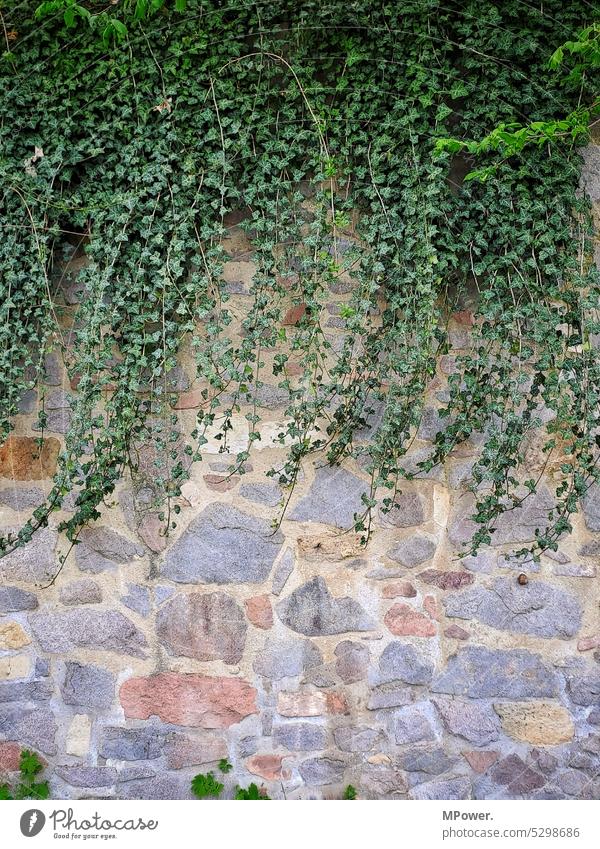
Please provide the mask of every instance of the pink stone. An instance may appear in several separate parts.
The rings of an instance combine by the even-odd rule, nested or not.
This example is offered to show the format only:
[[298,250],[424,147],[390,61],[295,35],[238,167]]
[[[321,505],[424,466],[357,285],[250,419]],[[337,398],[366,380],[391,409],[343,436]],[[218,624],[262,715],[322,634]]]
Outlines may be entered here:
[[433,621],[422,613],[405,604],[394,604],[383,618],[386,625],[393,634],[399,636],[408,636],[431,637],[436,635],[436,627]]
[[222,493],[234,488],[238,483],[240,479],[239,476],[222,476],[214,474],[208,474],[203,476],[204,481],[209,489]]
[[416,596],[417,594],[415,589],[411,583],[407,581],[403,581],[386,585],[383,590],[383,598],[394,598],[399,597],[412,598]]
[[327,693],[327,712],[330,714],[345,714],[349,713],[348,705],[345,697],[343,693],[335,692]]
[[273,623],[273,613],[270,599],[268,594],[262,594],[245,600],[246,613],[250,622],[257,627],[266,630],[272,627]]
[[167,723],[205,728],[226,728],[257,712],[256,699],[256,689],[243,679],[206,676],[202,674],[166,672],[142,677],[133,677],[125,681],[120,688],[120,701],[127,718],[146,719],[154,715]]
[[173,405],[173,409],[190,409],[200,407],[205,400],[202,395],[202,390],[198,389],[193,389],[179,394],[176,401]]
[[306,313],[306,308],[305,304],[298,304],[300,305],[293,306],[288,310],[283,318],[282,323],[285,326],[293,326],[297,325]]
[[15,742],[2,742],[0,745],[0,771],[6,771],[10,772],[19,770],[21,746]]
[[427,595],[424,599],[423,604],[424,608],[433,620],[440,621],[442,615],[436,598],[431,595]]
[[577,649],[582,652],[592,650],[600,647],[600,634],[595,636],[585,637],[580,638],[577,643]]
[[138,528],[138,535],[149,549],[156,553],[162,552],[167,547],[167,539],[163,532],[166,525],[155,515],[147,515],[142,519]]
[[481,774],[485,772],[491,765],[497,761],[499,754],[497,751],[489,750],[480,751],[476,750],[463,752],[463,755],[475,773]]
[[216,762],[228,756],[227,744],[223,737],[209,734],[202,734],[197,737],[191,737],[181,734],[174,734],[168,742],[165,748],[168,768],[179,769],[189,766],[193,766]]
[[257,775],[266,780],[271,781],[281,779],[288,779],[290,776],[290,771],[282,768],[282,761],[284,756],[271,754],[257,754],[246,760],[246,767],[250,773]]
[[474,583],[474,577],[473,573],[466,571],[445,571],[433,569],[428,569],[418,574],[418,578],[428,584],[432,584],[444,590],[451,589],[457,589]]
[[347,701],[342,693],[334,692],[329,693],[304,691],[291,692],[283,691],[278,694],[277,711],[281,716],[296,717],[319,716],[326,714],[344,714],[348,712]]
[[462,640],[467,640],[470,638],[470,634],[465,630],[456,624],[452,624],[444,630],[444,635],[449,638],[453,639]]

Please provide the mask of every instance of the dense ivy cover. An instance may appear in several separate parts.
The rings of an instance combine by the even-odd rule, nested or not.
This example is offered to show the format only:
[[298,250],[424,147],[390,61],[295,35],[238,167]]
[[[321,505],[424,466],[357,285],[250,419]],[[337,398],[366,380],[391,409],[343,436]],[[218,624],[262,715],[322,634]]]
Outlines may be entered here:
[[[72,491],[77,509],[61,527],[73,541],[130,464],[135,473],[137,449],[149,441],[157,446],[156,497],[170,505],[209,431],[220,430],[223,446],[239,403],[251,401],[251,443],[258,438],[260,382],[276,382],[288,392],[288,461],[273,474],[292,489],[304,456],[319,449],[331,464],[353,454],[371,474],[371,492],[355,525],[368,536],[372,509],[378,501],[387,510],[406,477],[425,474],[466,440],[481,434],[481,456],[473,470],[478,529],[469,550],[490,542],[494,519],[535,492],[538,482],[522,466],[528,436],[543,426],[548,466],[559,472],[555,508],[533,551],[555,546],[585,490],[598,475],[598,354],[594,344],[599,279],[590,261],[591,218],[587,201],[577,194],[581,157],[574,144],[532,147],[498,165],[486,183],[460,181],[469,164],[436,149],[436,138],[479,138],[499,123],[558,119],[592,97],[594,79],[548,71],[547,61],[559,45],[592,21],[588,2],[455,0],[278,0],[274,2],[44,2],[24,2],[1,8],[6,51],[1,61],[0,440],[7,438],[23,392],[37,385],[41,392],[40,438],[44,439],[43,368],[48,351],[62,352],[77,394],[52,494],[18,535],[0,540],[4,552],[26,541]],[[449,351],[448,316],[465,307],[475,311],[472,348],[458,357],[442,404],[446,425],[418,467],[405,463],[438,358]],[[258,263],[242,337],[231,333],[222,241],[230,214],[242,210]],[[191,441],[182,452],[168,377],[183,341],[188,339],[207,397]],[[90,261],[80,274],[84,291],[72,331],[64,320],[52,262],[79,241]],[[322,317],[343,272],[351,273],[351,300],[340,309],[347,330],[343,345],[334,351]],[[281,318],[291,300],[306,307],[298,327],[283,329]],[[288,373],[290,356],[304,368],[300,377]],[[300,204],[309,196],[311,214]]]

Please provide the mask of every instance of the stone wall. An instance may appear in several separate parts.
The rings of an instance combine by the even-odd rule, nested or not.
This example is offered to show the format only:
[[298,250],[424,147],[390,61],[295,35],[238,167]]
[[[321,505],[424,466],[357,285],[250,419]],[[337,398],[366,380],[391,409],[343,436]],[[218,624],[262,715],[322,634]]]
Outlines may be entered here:
[[[320,460],[306,466],[281,529],[274,533],[271,526],[283,493],[264,473],[286,453],[271,441],[280,429],[282,397],[275,386],[262,390],[263,430],[245,475],[228,477],[229,461],[210,440],[183,491],[177,531],[166,539],[146,488],[125,481],[97,524],[86,529],[54,583],[43,589],[58,571],[58,553],[66,547],[52,527],[38,534],[29,546],[0,560],[0,773],[15,770],[21,747],[32,747],[44,757],[54,798],[190,798],[190,779],[228,757],[234,770],[222,779],[230,796],[234,784],[262,783],[272,798],[340,798],[346,785],[353,784],[362,798],[600,798],[600,593],[597,571],[600,549],[600,493],[593,489],[558,552],[527,571],[528,582],[520,583],[511,550],[530,540],[547,513],[548,487],[500,523],[493,547],[461,562],[455,557],[471,531],[465,482],[478,447],[473,443],[426,479],[406,485],[394,513],[380,516],[366,550],[349,528],[367,482],[357,465],[331,471]],[[68,391],[57,359],[49,358],[45,402],[51,434],[40,456],[34,443],[35,394],[25,397],[13,437],[0,450],[0,525],[16,528],[47,491],[68,417]],[[232,258],[226,269],[238,318],[244,315],[247,287],[253,268],[243,234],[234,227],[226,244]],[[182,428],[189,430],[201,399],[184,360],[175,378]],[[452,358],[444,358],[413,450],[426,450],[436,432],[435,392],[442,390]],[[588,191],[600,203],[600,148],[587,152]],[[63,270],[65,302],[77,309],[76,258]],[[247,444],[248,424],[242,412],[236,419],[231,448],[234,453]],[[455,346],[468,345],[469,315],[459,314],[452,329]],[[330,330],[336,331],[340,295],[330,306]],[[527,462],[534,467],[541,457],[532,443]]]

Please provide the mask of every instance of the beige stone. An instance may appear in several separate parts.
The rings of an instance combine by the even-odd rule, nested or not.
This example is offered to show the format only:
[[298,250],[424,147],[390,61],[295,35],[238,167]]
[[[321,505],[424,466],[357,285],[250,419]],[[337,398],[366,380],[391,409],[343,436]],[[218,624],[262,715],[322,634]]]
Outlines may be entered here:
[[307,716],[318,716],[327,712],[327,697],[325,693],[319,692],[280,692],[278,695],[277,710],[280,715],[292,717]]
[[29,673],[31,664],[28,655],[23,654],[19,655],[8,656],[0,658],[0,680],[11,679],[17,679],[26,677]]
[[84,714],[76,714],[71,722],[67,735],[65,749],[67,754],[80,757],[84,757],[88,754],[89,748],[91,729],[91,723],[89,717]]
[[494,704],[494,709],[500,718],[504,732],[514,739],[536,745],[557,745],[570,741],[574,735],[574,727],[572,719],[566,709],[557,703],[542,701]]
[[19,623],[10,621],[0,623],[0,649],[14,650],[30,644],[30,638]]

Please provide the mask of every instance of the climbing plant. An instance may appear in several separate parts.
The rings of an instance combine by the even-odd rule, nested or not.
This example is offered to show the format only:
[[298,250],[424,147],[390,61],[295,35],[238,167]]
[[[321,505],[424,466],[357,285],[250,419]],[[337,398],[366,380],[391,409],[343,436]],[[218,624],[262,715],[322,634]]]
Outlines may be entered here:
[[[495,521],[536,493],[544,469],[532,477],[522,459],[534,437],[555,480],[554,505],[530,552],[555,548],[582,496],[598,475],[598,276],[590,261],[592,223],[588,201],[578,193],[583,132],[562,146],[530,145],[499,162],[487,182],[462,181],[464,149],[436,144],[439,139],[473,140],[500,124],[558,121],[597,98],[593,75],[549,75],[546,63],[560,44],[593,24],[587,2],[411,0],[402,4],[312,0],[79,2],[25,2],[1,6],[5,51],[1,57],[0,440],[8,439],[25,392],[39,389],[39,441],[47,439],[49,420],[43,386],[48,353],[60,353],[75,392],[51,493],[20,531],[0,539],[2,553],[24,544],[69,497],[73,511],[59,526],[74,543],[82,526],[96,518],[126,469],[149,475],[168,530],[174,524],[180,487],[210,437],[227,450],[235,416],[249,403],[250,444],[234,458],[230,471],[242,471],[260,435],[262,391],[270,379],[287,398],[280,438],[287,459],[270,473],[291,493],[304,459],[315,451],[332,465],[354,456],[371,480],[354,527],[368,539],[374,510],[391,511],[405,480],[429,475],[466,441],[480,448],[471,474],[476,530],[464,553],[492,541]],[[239,333],[224,268],[224,238],[235,220],[252,241],[255,269]],[[174,406],[175,370],[182,345],[192,353],[204,400],[190,438],[183,437]],[[437,391],[442,425],[427,455],[407,456],[420,424],[427,391]],[[75,308],[56,269],[76,251],[86,256]],[[454,312],[468,313],[472,336],[466,349],[453,350],[449,329]],[[326,321],[333,297],[342,341],[331,336]],[[291,304],[299,317],[294,327],[281,322]]]

